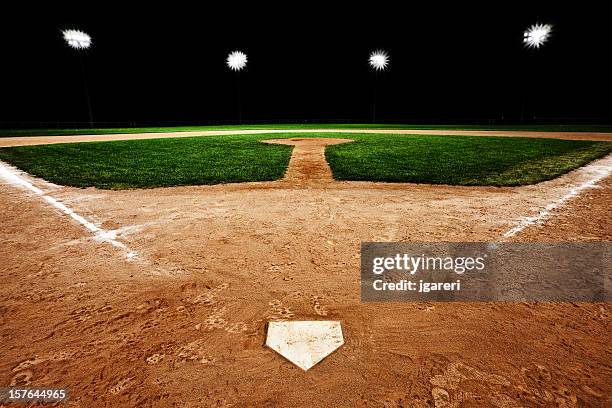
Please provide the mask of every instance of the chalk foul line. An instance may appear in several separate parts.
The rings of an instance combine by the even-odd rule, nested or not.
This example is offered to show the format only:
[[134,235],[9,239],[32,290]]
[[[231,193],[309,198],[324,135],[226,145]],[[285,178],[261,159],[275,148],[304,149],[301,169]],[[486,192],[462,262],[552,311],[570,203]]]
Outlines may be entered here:
[[93,240],[102,243],[107,243],[122,250],[129,261],[134,260],[138,258],[138,254],[123,243],[117,240],[117,230],[106,230],[99,227],[74,211],[59,200],[49,195],[42,190],[31,183],[25,178],[21,176],[18,170],[0,161],[0,178],[9,184],[29,190],[42,198],[46,202],[55,208],[61,211],[80,224],[93,234]]
[[503,237],[511,237],[519,233],[528,227],[533,225],[542,223],[551,216],[551,212],[561,207],[570,200],[578,196],[586,190],[598,187],[597,183],[609,176],[612,171],[612,154],[600,160],[596,163],[588,165],[577,170],[581,172],[588,177],[587,180],[576,186],[572,186],[566,194],[550,203],[543,209],[539,211],[536,215],[526,217],[519,221],[517,225],[504,233]]

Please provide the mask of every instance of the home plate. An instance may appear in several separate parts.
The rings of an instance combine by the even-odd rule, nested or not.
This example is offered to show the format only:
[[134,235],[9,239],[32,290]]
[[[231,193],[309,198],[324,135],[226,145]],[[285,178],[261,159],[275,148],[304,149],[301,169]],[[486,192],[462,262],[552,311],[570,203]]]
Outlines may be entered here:
[[306,371],[315,365],[341,346],[344,342],[341,326],[339,321],[284,321],[280,322],[270,322],[268,326],[266,345],[274,350],[296,365]]

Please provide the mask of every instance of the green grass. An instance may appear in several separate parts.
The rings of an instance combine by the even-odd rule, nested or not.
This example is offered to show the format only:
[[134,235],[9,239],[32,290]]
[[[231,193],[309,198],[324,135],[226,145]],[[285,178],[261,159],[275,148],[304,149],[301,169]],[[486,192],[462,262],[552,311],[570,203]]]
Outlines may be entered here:
[[[60,144],[0,148],[0,158],[34,175],[62,185],[116,189],[276,180],[282,178],[290,158],[292,147],[285,145],[272,145],[260,143],[262,139],[295,137],[295,133],[239,135]],[[337,137],[354,139],[352,143],[330,146],[326,149],[326,156],[336,179],[444,184],[509,186],[535,183],[553,178],[612,152],[612,143],[550,139],[491,137],[324,133],[307,135],[311,137]]]
[[531,184],[554,178],[612,152],[612,143],[606,142],[560,140],[552,139],[463,136],[443,136],[423,135],[407,137],[398,135],[388,135],[384,137],[366,137],[360,135],[357,142],[331,146],[326,149],[326,157],[332,169],[334,177],[339,180],[359,180],[395,182],[407,182],[439,184],[509,186]]
[[95,187],[107,189],[141,188],[182,185],[193,185],[275,180],[282,177],[287,167],[292,150],[292,146],[264,144],[249,136],[227,136],[223,137],[202,137],[171,139],[156,139],[106,142],[74,143],[0,148],[0,159],[41,178],[57,184],[80,187]]
[[305,129],[390,129],[407,130],[414,129],[437,130],[512,130],[535,131],[561,131],[584,132],[612,132],[612,125],[565,125],[561,124],[543,125],[431,125],[405,124],[254,124],[249,125],[203,126],[148,127],[118,128],[86,128],[42,129],[0,129],[0,137],[23,136],[42,136],[65,135],[98,134],[138,133],[174,132],[197,131],[232,130],[267,129],[278,129],[282,130]]

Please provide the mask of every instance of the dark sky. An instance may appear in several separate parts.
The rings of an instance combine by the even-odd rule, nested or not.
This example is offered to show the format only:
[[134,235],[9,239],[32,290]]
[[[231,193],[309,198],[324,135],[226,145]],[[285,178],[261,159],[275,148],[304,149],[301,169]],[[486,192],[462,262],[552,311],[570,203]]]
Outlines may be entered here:
[[[0,126],[28,126],[43,122],[87,122],[81,62],[83,58],[95,122],[180,123],[215,123],[237,121],[237,87],[240,82],[244,121],[337,121],[370,122],[375,80],[378,91],[377,117],[380,122],[446,122],[519,121],[523,110],[526,120],[562,122],[588,121],[611,124],[610,26],[605,10],[580,1],[573,7],[554,5],[547,7],[514,1],[489,7],[447,6],[440,2],[425,8],[413,6],[411,2],[357,4],[288,2],[278,7],[231,4],[220,10],[201,3],[199,7],[130,8],[84,2],[86,9],[28,8],[3,13],[0,31],[2,83]],[[551,23],[555,27],[550,41],[538,51],[523,48],[522,30],[536,22]],[[92,34],[94,45],[83,57],[65,45],[59,31],[64,28],[77,28]],[[376,78],[366,62],[370,50],[385,49],[391,56],[390,69]],[[247,52],[250,63],[239,77],[224,66],[227,53],[237,49]]]

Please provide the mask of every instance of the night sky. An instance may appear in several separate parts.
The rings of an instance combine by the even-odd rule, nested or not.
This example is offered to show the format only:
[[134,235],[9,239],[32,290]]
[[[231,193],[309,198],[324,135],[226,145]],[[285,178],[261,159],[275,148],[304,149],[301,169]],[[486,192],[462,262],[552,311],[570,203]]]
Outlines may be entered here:
[[[5,12],[0,32],[2,83],[1,127],[24,127],[87,121],[81,61],[85,66],[95,121],[102,125],[125,124],[207,124],[236,122],[238,118],[237,89],[241,88],[244,123],[324,121],[371,123],[373,89],[377,86],[377,122],[414,123],[503,123],[538,122],[571,123],[575,122],[612,123],[611,95],[610,26],[602,6],[598,9],[580,1],[577,6],[535,7],[517,2],[483,8],[456,6],[449,8],[440,3],[425,9],[401,1],[403,7],[377,2],[364,6],[329,7],[334,3],[286,2],[278,7],[242,6],[239,2],[219,10],[202,2],[198,8],[127,8],[86,2],[88,9],[61,10],[54,8]],[[554,24],[552,38],[539,50],[523,48],[523,29],[536,22]],[[79,28],[93,36],[93,47],[82,56],[63,42],[60,29]],[[390,69],[376,77],[367,63],[368,54],[375,49],[387,50],[391,58]],[[238,76],[224,65],[227,53],[236,49],[248,53],[247,69]]]

